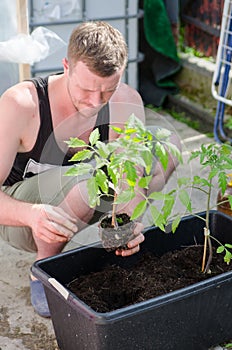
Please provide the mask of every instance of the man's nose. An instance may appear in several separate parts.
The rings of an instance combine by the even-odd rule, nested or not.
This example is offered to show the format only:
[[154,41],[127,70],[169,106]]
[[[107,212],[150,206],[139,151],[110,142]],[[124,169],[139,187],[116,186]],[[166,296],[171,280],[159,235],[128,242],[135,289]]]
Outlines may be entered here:
[[91,92],[90,101],[90,103],[94,106],[92,107],[96,107],[104,103],[105,102],[104,99],[103,93],[100,91],[93,91],[95,92]]

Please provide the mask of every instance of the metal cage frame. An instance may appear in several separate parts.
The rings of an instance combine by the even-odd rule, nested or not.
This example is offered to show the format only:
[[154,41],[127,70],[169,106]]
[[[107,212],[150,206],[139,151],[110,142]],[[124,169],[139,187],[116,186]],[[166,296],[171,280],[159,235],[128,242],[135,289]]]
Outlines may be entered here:
[[225,142],[232,142],[232,140],[226,133],[224,129],[224,117],[225,109],[226,105],[232,106],[232,97],[229,96],[229,90],[232,74],[231,70],[232,64],[232,0],[225,0],[224,5],[221,25],[221,29],[216,61],[215,71],[213,76],[211,89],[213,97],[218,101],[216,114],[214,124],[214,137],[216,141],[220,143]]

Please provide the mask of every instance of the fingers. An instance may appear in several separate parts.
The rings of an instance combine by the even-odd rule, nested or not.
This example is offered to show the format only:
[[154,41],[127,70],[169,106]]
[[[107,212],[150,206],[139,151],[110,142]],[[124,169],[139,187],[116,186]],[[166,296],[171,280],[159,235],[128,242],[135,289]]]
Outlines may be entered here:
[[[76,218],[71,217],[68,213],[65,212],[62,208],[49,206],[45,206],[44,209],[47,217],[49,221],[55,223],[55,224],[59,224],[59,227],[62,227],[66,228],[68,230],[73,232],[73,233],[77,232]],[[58,227],[57,225],[56,225],[57,229]]]
[[124,250],[122,249],[117,249],[115,252],[116,255],[119,256],[125,257],[130,256],[136,253],[140,250],[140,246],[138,244],[137,246],[131,249]]
[[76,223],[76,218],[69,215],[66,211],[59,207],[50,207],[50,212],[59,214],[60,215],[61,215],[74,223]]
[[45,232],[41,231],[36,234],[36,238],[42,240],[47,243],[53,243],[51,244],[58,243],[65,243],[69,241],[70,239],[64,236],[62,236],[55,234],[54,233],[47,230]]
[[35,221],[32,227],[33,235],[38,238],[48,243],[56,243],[61,242],[65,243],[69,241],[78,230],[76,223],[76,219],[72,217],[62,209],[58,207],[54,207],[50,205],[34,205],[35,213],[36,211],[35,217]]
[[117,249],[115,252],[115,254],[119,256],[126,257],[132,255],[136,253],[140,250],[140,244],[144,241],[145,237],[144,236],[141,232],[142,231],[144,227],[142,223],[137,223],[134,230],[134,235],[136,236],[133,240],[129,241],[127,245],[128,249],[125,250],[121,249]]
[[48,243],[56,243],[61,242],[65,243],[69,241],[73,237],[73,233],[58,224],[54,222],[49,221],[42,226],[40,226],[39,230],[35,233],[36,237]]
[[136,223],[134,230],[134,235],[136,236],[140,234],[143,230],[144,229],[144,225],[142,223],[138,222],[139,223]]
[[77,231],[77,227],[75,231],[69,229],[65,226],[59,224],[53,221],[49,221],[48,226],[51,232],[55,233],[60,236],[66,238],[69,240],[73,237],[74,233]]

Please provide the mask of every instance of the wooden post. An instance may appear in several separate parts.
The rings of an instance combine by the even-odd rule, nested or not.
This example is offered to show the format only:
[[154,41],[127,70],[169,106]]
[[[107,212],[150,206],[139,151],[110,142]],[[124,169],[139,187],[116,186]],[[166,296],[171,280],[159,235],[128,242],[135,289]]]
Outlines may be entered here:
[[[28,34],[29,33],[28,16],[28,7],[27,0],[16,0],[17,8],[17,25],[18,33]],[[26,79],[30,79],[31,75],[30,66],[29,64],[19,64],[19,80],[20,82]]]

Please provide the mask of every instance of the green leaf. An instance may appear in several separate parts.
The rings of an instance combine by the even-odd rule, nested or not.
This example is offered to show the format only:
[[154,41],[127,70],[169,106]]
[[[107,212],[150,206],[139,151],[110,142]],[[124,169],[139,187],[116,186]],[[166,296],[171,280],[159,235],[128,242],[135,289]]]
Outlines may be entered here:
[[225,193],[227,186],[227,177],[225,173],[224,172],[220,172],[218,176],[218,181],[219,187],[221,190],[223,195]]
[[130,161],[126,161],[124,165],[125,170],[126,174],[126,179],[129,185],[134,187],[136,184],[136,180],[138,176],[137,175],[136,168],[135,170],[134,163],[133,165]]
[[96,182],[97,184],[101,189],[103,193],[107,194],[109,189],[108,184],[108,179],[105,173],[102,169],[98,169],[95,176],[96,178]]
[[145,212],[147,205],[147,204],[146,200],[144,200],[140,202],[135,208],[131,216],[131,220],[134,220],[141,216]]
[[221,151],[223,155],[228,156],[229,156],[229,159],[232,151],[232,146],[229,144],[223,143],[221,146]]
[[143,123],[140,119],[136,117],[134,113],[132,113],[129,118],[127,123],[126,124],[128,128],[135,126],[140,130],[144,130],[144,128],[145,128]]
[[99,139],[100,139],[100,136],[99,129],[98,128],[94,129],[91,133],[89,138],[89,142],[91,146],[94,146]]
[[213,170],[212,168],[209,174],[209,179],[213,179],[217,174],[218,172],[218,168],[214,168]]
[[181,220],[181,218],[178,214],[177,217],[173,220],[172,225],[172,231],[174,234],[176,230],[179,225],[179,224]]
[[164,228],[165,221],[163,215],[158,210],[155,206],[151,205],[150,207],[151,217],[152,215],[153,224],[157,226],[163,231],[165,231],[165,226]]
[[232,195],[228,195],[228,198],[231,209],[232,209]]
[[136,133],[137,129],[136,131],[136,128],[126,128],[125,130],[125,134],[128,135],[130,135]]
[[119,134],[123,134],[124,133],[124,129],[122,129],[118,127],[116,127],[112,125],[110,125],[110,128],[114,131]]
[[163,145],[159,142],[157,142],[155,146],[155,149],[156,155],[158,158],[164,169],[165,170],[166,170],[168,165],[169,155],[164,146],[165,145]]
[[100,199],[98,186],[95,178],[93,177],[89,179],[88,178],[87,185],[88,192],[89,198],[89,204],[91,208],[94,208],[95,206],[100,204]]
[[170,199],[171,200],[172,200],[172,196],[170,196],[167,194],[160,192],[152,192],[148,197],[148,199],[155,200],[162,200],[162,201]]
[[210,188],[211,186],[211,185],[207,180],[207,179],[199,177],[200,176],[196,175],[193,178],[193,185],[199,185],[204,186]]
[[114,167],[110,166],[108,166],[107,171],[108,171],[108,175],[110,178],[115,188],[118,187],[118,178],[119,176],[118,169]]
[[70,160],[71,161],[82,161],[88,159],[90,159],[92,157],[93,153],[93,151],[87,150],[84,150],[80,151],[74,154]]
[[97,141],[96,145],[98,152],[100,156],[101,157],[105,159],[108,158],[109,154],[110,154],[110,150],[104,142],[98,141]]
[[152,178],[151,174],[150,176],[146,176],[139,179],[138,184],[139,187],[141,188],[145,188],[147,189],[150,182]]
[[170,142],[166,142],[166,147],[168,151],[168,153],[170,153],[175,157],[176,157],[181,164],[183,163],[183,159],[181,151],[178,148],[178,147]]
[[218,247],[216,251],[218,253],[222,253],[225,249],[226,248],[222,245]]
[[89,174],[92,172],[93,172],[93,168],[91,164],[87,164],[86,163],[82,164],[77,164],[72,167],[69,168],[64,175],[67,176],[78,176],[82,175]]
[[168,129],[162,128],[158,128],[155,133],[155,138],[160,141],[164,139],[168,139],[170,137],[171,133]]
[[185,186],[189,184],[191,180],[190,179],[189,177],[180,177],[182,178],[178,178],[177,181],[179,187],[180,187],[184,185]]
[[226,249],[226,252],[224,256],[224,261],[228,264],[229,264],[232,258],[232,254]]
[[164,217],[166,218],[164,219],[167,219],[171,213],[175,202],[175,198],[171,196],[165,199],[164,205],[162,209]]
[[178,194],[179,198],[181,202],[189,212],[192,212],[191,201],[189,195],[186,190],[182,189],[181,189]]
[[117,200],[114,202],[117,204],[130,202],[128,201],[132,200],[135,196],[135,192],[130,189],[126,189],[128,190],[123,190],[123,192],[119,193],[117,197]]
[[190,162],[192,160],[196,158],[200,155],[200,151],[192,151],[188,161]]
[[70,138],[70,140],[69,141],[65,141],[65,143],[67,143],[70,148],[75,148],[89,146],[85,143],[86,142],[82,140],[77,138]]
[[142,158],[145,164],[145,168],[146,174],[150,174],[152,168],[153,158],[154,157],[152,153],[149,149],[146,149],[141,152],[141,154]]
[[232,244],[230,244],[226,243],[225,246],[225,247],[230,248],[232,248]]

